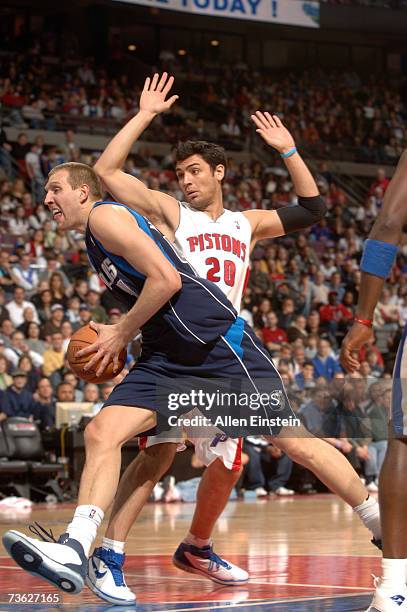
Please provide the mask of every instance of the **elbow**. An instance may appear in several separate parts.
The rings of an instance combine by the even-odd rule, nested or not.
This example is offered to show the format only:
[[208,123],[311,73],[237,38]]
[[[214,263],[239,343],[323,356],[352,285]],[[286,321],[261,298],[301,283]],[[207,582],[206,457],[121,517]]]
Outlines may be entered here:
[[181,276],[175,268],[170,276],[166,276],[163,280],[164,286],[169,298],[171,297],[180,291],[182,287],[182,283]]
[[99,160],[94,164],[93,169],[99,178],[102,179],[107,176],[108,176],[109,172],[110,172],[108,167],[102,162]]
[[171,288],[172,286],[173,294],[174,294],[181,290],[182,286],[182,282],[180,274],[176,271],[175,272],[174,279],[173,277]]

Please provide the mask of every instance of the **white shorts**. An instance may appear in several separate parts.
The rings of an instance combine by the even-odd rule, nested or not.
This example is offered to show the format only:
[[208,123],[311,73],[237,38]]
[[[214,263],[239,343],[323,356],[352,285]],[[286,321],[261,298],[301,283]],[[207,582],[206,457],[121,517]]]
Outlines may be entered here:
[[[209,427],[205,427],[205,437],[202,437],[202,427],[187,425],[175,427],[156,436],[149,436],[139,437],[139,443],[140,449],[148,448],[157,444],[166,443],[178,443],[177,452],[183,451],[186,447],[185,442],[187,440],[193,444],[195,448],[195,452],[199,460],[207,467],[217,458],[221,459],[226,468],[236,472],[241,469],[242,438],[228,438],[215,426]],[[202,414],[196,409],[184,415],[184,418],[191,419],[191,417]]]

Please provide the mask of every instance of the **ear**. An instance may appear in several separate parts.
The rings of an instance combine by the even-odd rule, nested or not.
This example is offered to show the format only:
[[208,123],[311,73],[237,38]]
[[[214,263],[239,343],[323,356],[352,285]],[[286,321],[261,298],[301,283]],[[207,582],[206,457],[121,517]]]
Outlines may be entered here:
[[225,168],[222,164],[218,164],[215,169],[215,170],[214,174],[218,181],[221,182],[225,176]]
[[85,204],[89,198],[90,190],[88,185],[87,184],[83,184],[79,189],[79,194],[80,202],[81,204]]

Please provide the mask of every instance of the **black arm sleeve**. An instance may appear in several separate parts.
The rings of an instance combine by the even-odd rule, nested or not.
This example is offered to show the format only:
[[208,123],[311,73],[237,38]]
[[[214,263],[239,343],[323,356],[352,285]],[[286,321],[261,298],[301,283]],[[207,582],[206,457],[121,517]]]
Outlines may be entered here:
[[320,221],[325,215],[327,209],[323,199],[319,194],[318,196],[308,197],[298,197],[298,205],[294,206],[288,206],[281,208],[276,211],[281,221],[286,233],[289,233],[304,229]]

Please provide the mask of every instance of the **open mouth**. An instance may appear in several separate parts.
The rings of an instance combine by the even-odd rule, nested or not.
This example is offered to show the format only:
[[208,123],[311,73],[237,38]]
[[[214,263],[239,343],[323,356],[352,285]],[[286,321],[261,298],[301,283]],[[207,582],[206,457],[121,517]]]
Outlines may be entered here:
[[54,209],[52,212],[53,219],[57,221],[61,219],[62,219],[63,215],[62,216],[62,211],[58,209]]

